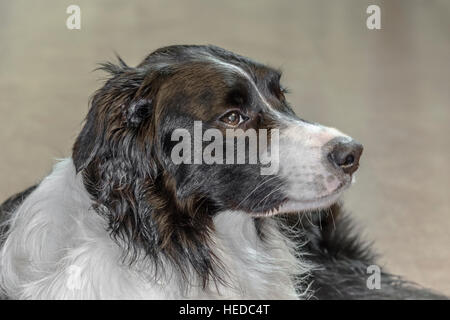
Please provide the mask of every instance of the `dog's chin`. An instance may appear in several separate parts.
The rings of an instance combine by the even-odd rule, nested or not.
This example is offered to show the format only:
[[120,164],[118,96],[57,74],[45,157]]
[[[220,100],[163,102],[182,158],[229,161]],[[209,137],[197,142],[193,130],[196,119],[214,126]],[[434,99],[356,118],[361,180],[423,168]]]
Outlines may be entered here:
[[314,211],[328,208],[338,201],[339,197],[342,195],[343,191],[349,187],[350,183],[344,184],[332,192],[327,195],[321,196],[317,198],[309,200],[286,199],[279,205],[268,210],[261,212],[251,212],[250,214],[255,217],[268,217],[280,214],[298,213]]

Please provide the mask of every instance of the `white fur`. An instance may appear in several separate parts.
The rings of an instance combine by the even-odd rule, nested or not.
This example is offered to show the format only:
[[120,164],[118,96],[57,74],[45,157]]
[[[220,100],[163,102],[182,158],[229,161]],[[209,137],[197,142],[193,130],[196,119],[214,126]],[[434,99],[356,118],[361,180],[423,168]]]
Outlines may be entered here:
[[[131,266],[122,262],[122,248],[110,238],[106,228],[106,221],[91,209],[91,201],[84,187],[80,176],[76,175],[72,160],[67,159],[58,163],[52,172],[11,216],[9,231],[0,255],[0,286],[9,297],[21,299],[164,299],[179,298],[212,299],[216,298],[237,299],[295,299],[299,297],[294,289],[294,277],[300,278],[312,268],[293,253],[292,243],[281,233],[275,220],[268,220],[264,232],[267,239],[264,243],[258,238],[251,216],[241,212],[222,212],[214,220],[216,231],[213,236],[214,252],[224,266],[226,285],[212,283],[204,291],[192,278],[192,285],[185,291],[178,276],[167,262],[164,266],[164,277],[154,280],[151,263],[144,258]],[[307,295],[306,285],[300,297]]]

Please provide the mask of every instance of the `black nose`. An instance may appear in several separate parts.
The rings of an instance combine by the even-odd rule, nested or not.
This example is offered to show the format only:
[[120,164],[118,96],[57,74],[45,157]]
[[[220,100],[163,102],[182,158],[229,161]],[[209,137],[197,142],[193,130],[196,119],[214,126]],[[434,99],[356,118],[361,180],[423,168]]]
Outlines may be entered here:
[[328,158],[334,165],[340,167],[346,173],[351,174],[355,172],[358,168],[359,164],[359,160],[361,156],[363,150],[363,146],[359,143],[353,140],[348,141],[340,141],[336,143],[333,147],[331,152],[329,153]]

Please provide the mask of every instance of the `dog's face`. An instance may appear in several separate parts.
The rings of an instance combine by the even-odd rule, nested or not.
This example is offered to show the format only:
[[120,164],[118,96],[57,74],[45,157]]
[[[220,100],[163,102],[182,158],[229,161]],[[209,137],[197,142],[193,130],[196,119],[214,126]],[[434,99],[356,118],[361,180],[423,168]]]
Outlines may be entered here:
[[[86,188],[92,196],[97,210],[109,216],[112,231],[122,230],[126,238],[137,233],[147,241],[156,233],[160,243],[178,242],[183,243],[198,236],[195,241],[200,242],[198,231],[211,225],[211,217],[219,211],[240,210],[258,216],[317,209],[330,206],[352,181],[352,175],[357,168],[362,146],[337,130],[302,120],[295,114],[287,102],[278,71],[222,49],[210,46],[173,46],[160,49],[152,53],[136,68],[127,67],[121,60],[119,66],[106,64],[102,67],[113,75],[94,96],[86,123],[74,146],[73,157],[77,171],[82,172]],[[252,131],[256,132],[256,139],[245,138],[244,161],[226,161],[230,151],[239,152],[239,138]],[[181,129],[192,138],[187,145],[193,148],[175,152],[175,156],[183,158],[183,162],[174,161],[174,152],[180,142],[175,133]],[[212,152],[209,143],[214,141],[223,135],[222,144],[218,143]],[[216,161],[204,159],[207,149]],[[249,161],[254,152],[259,153],[255,162]],[[229,131],[236,135],[232,140],[226,139]],[[262,174],[262,170],[270,168],[269,174]],[[200,146],[195,140],[200,132]],[[262,141],[268,141],[265,149]],[[173,232],[178,226],[179,234]],[[262,159],[271,159],[269,164]]]
[[[321,208],[331,205],[351,182],[353,172],[357,169],[362,147],[347,136],[336,130],[302,120],[297,117],[286,100],[285,91],[280,83],[281,74],[273,69],[219,49],[189,48],[182,49],[170,58],[177,62],[170,64],[172,72],[161,85],[155,99],[154,108],[157,152],[161,164],[174,180],[177,198],[185,198],[197,194],[207,198],[220,210],[242,210],[254,215],[267,215],[284,212],[294,212]],[[209,163],[200,157],[200,163],[195,161],[193,137],[190,144],[192,152],[185,163],[175,164],[173,160],[173,149],[179,141],[173,139],[174,130],[182,128],[195,137],[194,121],[201,123],[202,137],[207,130],[214,129],[223,136],[223,150],[220,161]],[[246,139],[245,163],[230,163],[226,161],[227,152],[225,144],[227,131],[239,132],[242,137],[252,128],[256,133],[267,132],[269,147],[277,143],[277,148],[269,148],[268,153],[273,152],[270,164],[274,170],[268,174],[262,174],[261,162],[249,163],[250,154],[258,149],[259,140]],[[201,154],[213,139],[203,139]],[[274,130],[278,130],[278,141],[271,140]],[[149,58],[142,65],[155,63]],[[235,153],[239,152],[236,141],[233,148]],[[251,142],[257,145],[252,150]]]

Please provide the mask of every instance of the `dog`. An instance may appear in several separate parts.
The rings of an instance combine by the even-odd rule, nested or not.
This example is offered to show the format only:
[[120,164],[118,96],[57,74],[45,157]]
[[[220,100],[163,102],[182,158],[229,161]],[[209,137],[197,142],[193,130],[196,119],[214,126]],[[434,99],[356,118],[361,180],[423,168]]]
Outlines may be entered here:
[[[363,149],[362,145],[340,131],[301,119],[296,115],[286,99],[286,90],[280,83],[281,72],[250,59],[215,46],[175,45],[157,49],[135,67],[130,67],[118,56],[118,64],[106,63],[99,67],[110,75],[104,86],[94,94],[85,123],[73,147],[72,156],[57,163],[51,173],[38,184],[8,199],[1,207],[1,228],[0,285],[4,298],[13,299],[375,299],[440,298],[443,297],[381,270],[379,288],[369,288],[367,268],[377,262],[372,250],[353,233],[352,222],[342,212],[339,197],[352,183]],[[195,122],[202,124],[201,133],[210,130],[210,141],[230,132],[235,133],[232,148],[217,146],[211,154],[216,162],[194,161],[198,153],[185,150],[178,154],[184,161],[175,164],[173,151],[178,145],[173,133],[180,129],[189,134],[195,132]],[[238,151],[236,141],[241,137],[248,143],[244,160],[250,157],[250,137],[246,132],[265,132],[268,148],[263,149],[255,163],[240,163],[221,161],[231,152]],[[269,165],[276,169],[272,174],[261,174]],[[270,165],[261,161],[272,154]],[[200,140],[201,151],[207,142]]]

